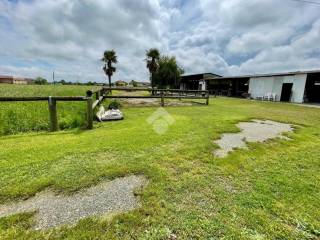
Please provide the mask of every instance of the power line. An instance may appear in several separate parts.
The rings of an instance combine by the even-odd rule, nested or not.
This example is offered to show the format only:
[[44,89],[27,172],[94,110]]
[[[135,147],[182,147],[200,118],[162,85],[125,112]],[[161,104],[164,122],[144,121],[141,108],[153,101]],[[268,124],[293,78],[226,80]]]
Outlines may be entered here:
[[310,4],[319,5],[320,7],[320,2],[311,1],[307,0],[291,0],[289,1],[293,1],[297,2]]

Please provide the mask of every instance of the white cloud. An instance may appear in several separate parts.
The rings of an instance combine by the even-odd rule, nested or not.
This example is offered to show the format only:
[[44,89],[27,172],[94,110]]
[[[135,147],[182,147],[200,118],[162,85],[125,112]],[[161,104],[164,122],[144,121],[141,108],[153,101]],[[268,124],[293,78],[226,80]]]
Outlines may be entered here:
[[272,70],[273,71],[298,70],[303,70],[320,68],[320,59],[319,55],[320,51],[320,47],[318,43],[320,42],[320,19],[314,23],[312,27],[309,31],[305,33],[300,35],[294,39],[289,44],[273,47],[269,49],[261,51],[253,58],[241,64],[240,67],[244,72],[263,72]]
[[278,45],[285,44],[286,42],[294,33],[293,29],[288,29],[284,28],[279,30],[275,29],[274,31],[267,30],[257,31],[253,31],[247,32],[239,36],[232,37],[230,41],[227,46],[227,51],[232,54],[237,54],[246,55],[258,52],[264,49]]
[[320,67],[319,58],[320,7],[291,1],[265,0],[203,0],[199,1],[145,0],[138,1],[126,0],[113,1],[109,0],[35,0],[31,1],[21,0],[16,2],[1,0],[0,5],[0,67],[0,75],[8,72],[20,75],[36,76],[40,74],[51,79],[52,69],[56,70],[58,76],[67,80],[78,80],[105,81],[99,60],[106,49],[115,49],[118,56],[117,72],[113,79],[140,80],[148,80],[148,73],[144,60],[145,50],[151,47],[157,47],[165,54],[176,55],[178,63],[184,67],[187,73],[206,72],[216,72],[224,75],[259,72],[270,72]]
[[83,66],[83,72],[88,72],[89,68],[99,81],[104,79],[99,60],[102,56],[103,51],[107,49],[115,49],[119,59],[118,70],[114,78],[136,79],[145,78],[147,74],[144,61],[145,50],[152,47],[164,48],[160,38],[165,28],[166,15],[161,13],[161,8],[157,1],[140,1],[134,2],[129,0],[109,1],[100,0],[96,1],[86,0],[37,0],[32,2],[26,1],[21,1],[16,4],[12,3],[9,19],[15,29],[6,38],[18,31],[21,39],[10,46],[13,56],[23,59],[35,59],[48,62],[62,72],[74,72],[75,77],[79,66]]
[[45,70],[44,72],[41,68],[33,67],[17,67],[9,65],[1,65],[0,67],[0,71],[2,74],[19,76],[24,77],[29,77],[34,76],[34,74],[41,76],[46,75]]

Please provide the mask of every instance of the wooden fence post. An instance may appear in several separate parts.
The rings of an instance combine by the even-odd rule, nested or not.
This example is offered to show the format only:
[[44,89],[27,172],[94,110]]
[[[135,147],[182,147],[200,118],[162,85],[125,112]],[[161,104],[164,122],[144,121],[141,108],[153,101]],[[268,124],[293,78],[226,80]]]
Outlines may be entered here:
[[164,95],[162,90],[161,93],[161,107],[164,107]]
[[49,96],[48,101],[49,110],[50,122],[50,131],[55,132],[53,131],[58,131],[58,119],[57,115],[56,100]]
[[100,90],[96,92],[96,99],[97,101],[100,97]]
[[209,92],[207,92],[206,95],[206,105],[209,105]]
[[93,102],[92,95],[92,91],[87,91],[87,129],[93,129],[93,107],[92,109]]

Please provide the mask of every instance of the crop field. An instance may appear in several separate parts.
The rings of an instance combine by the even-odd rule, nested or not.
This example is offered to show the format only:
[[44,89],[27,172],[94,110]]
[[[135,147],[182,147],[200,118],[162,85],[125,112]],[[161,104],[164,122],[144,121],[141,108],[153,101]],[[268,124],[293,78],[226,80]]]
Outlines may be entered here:
[[[0,135],[4,135],[15,134],[21,132],[49,130],[49,120],[48,103],[44,101],[42,102],[0,102]],[[49,85],[22,85],[0,84],[0,96],[16,97],[37,96],[85,96],[87,90],[92,89],[92,86],[77,86],[55,85],[57,86]],[[59,125],[60,129],[81,128],[85,123],[85,113],[86,105],[82,102],[58,102],[58,111]]]
[[[145,176],[149,182],[143,190],[136,193],[140,197],[141,205],[138,209],[126,213],[103,217],[91,217],[81,220],[76,226],[60,227],[43,231],[34,231],[34,213],[21,214],[0,218],[0,239],[255,239],[319,239],[320,235],[320,109],[308,108],[289,104],[260,102],[237,99],[219,98],[211,98],[210,105],[166,107],[165,111],[173,119],[165,132],[159,133],[148,120],[159,108],[155,107],[123,107],[125,120],[116,122],[96,123],[94,129],[89,131],[70,130],[51,133],[28,133],[0,137],[0,203],[7,203],[29,198],[49,187],[58,193],[69,194],[96,184],[104,180],[135,174]],[[249,143],[249,149],[238,149],[224,158],[218,158],[212,153],[218,148],[213,142],[226,132],[238,132],[235,124],[252,119],[265,119],[294,124],[294,132],[287,134],[290,140],[282,139],[269,140],[265,143]],[[64,111],[80,111],[81,106],[63,106]],[[86,88],[65,90],[76,95],[82,93]],[[31,107],[19,110],[20,117],[27,109],[34,112],[36,108]],[[46,105],[41,115],[44,122]],[[37,126],[36,121],[27,126]],[[8,112],[13,110],[6,107]]]

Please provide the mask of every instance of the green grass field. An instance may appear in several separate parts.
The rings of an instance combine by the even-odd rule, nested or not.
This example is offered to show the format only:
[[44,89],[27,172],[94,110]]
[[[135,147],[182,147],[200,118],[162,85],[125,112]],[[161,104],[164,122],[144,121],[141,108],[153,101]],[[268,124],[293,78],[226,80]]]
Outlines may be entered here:
[[[256,102],[252,101],[222,98],[212,98],[209,106],[171,107],[164,108],[175,120],[164,135],[157,135],[146,120],[156,111],[157,107],[123,108],[125,121],[96,124],[94,130],[86,131],[71,130],[54,133],[31,133],[0,137],[0,202],[4,203],[27,198],[48,187],[58,192],[69,193],[91,185],[103,180],[131,174],[143,174],[150,180],[143,192],[139,193],[142,203],[141,208],[112,218],[87,218],[70,228],[64,227],[42,232],[32,230],[33,214],[22,214],[0,219],[0,239],[320,239],[320,109],[306,108],[288,104]],[[224,159],[215,158],[212,153],[216,147],[213,143],[222,133],[238,131],[234,124],[238,122],[257,118],[291,123],[296,125],[295,132],[289,134],[290,140],[273,140],[263,144],[250,144],[250,150],[238,150]]]
[[[4,135],[15,134],[21,132],[49,130],[49,120],[48,103],[44,101],[42,102],[0,102],[0,135]],[[50,85],[18,85],[0,84],[0,96],[20,97],[23,96],[85,96],[87,90],[95,88],[91,86],[67,86],[58,85],[54,86]],[[60,129],[66,129],[82,127],[85,125],[85,116],[86,106],[84,102],[58,102],[58,111],[59,125]]]

